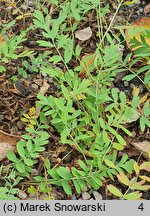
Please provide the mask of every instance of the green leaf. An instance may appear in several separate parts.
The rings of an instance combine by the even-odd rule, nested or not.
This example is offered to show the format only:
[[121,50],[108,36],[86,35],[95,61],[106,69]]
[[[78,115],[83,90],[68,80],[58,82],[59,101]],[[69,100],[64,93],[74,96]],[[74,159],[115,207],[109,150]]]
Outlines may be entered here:
[[126,141],[122,138],[124,137],[122,137],[118,134],[116,134],[116,137],[119,143],[124,146],[125,144],[126,146]]
[[47,157],[45,161],[45,166],[47,170],[50,170],[51,166],[50,161]]
[[39,46],[51,48],[52,47],[54,47],[54,45],[48,41],[40,40],[39,40],[36,42],[40,45]]
[[6,70],[6,68],[4,66],[0,65],[0,73],[3,72],[7,71]]
[[72,174],[69,172],[68,168],[63,167],[59,167],[57,170],[58,175],[63,178],[69,180],[72,178]]
[[90,171],[89,170],[85,163],[81,160],[78,160],[78,163],[82,169],[86,172]]
[[59,27],[58,23],[56,22],[54,22],[53,25],[50,35],[50,36],[52,39],[53,41],[55,39],[58,33]]
[[7,157],[10,161],[15,162],[17,161],[17,158],[15,154],[13,154],[15,153],[11,151],[7,151],[6,154]]
[[52,56],[49,60],[51,63],[52,61],[54,65],[55,64],[61,61],[62,61],[62,57],[58,55],[56,55]]
[[112,161],[105,159],[104,161],[106,165],[110,167],[111,168],[115,168],[116,167]]
[[61,89],[63,94],[67,101],[68,100],[69,102],[70,98],[70,95],[68,89],[63,85],[61,85]]
[[27,149],[29,153],[32,151],[32,145],[33,145],[31,140],[28,140],[26,143]]
[[123,195],[123,198],[127,200],[139,200],[141,198],[142,194],[143,193],[139,193],[139,191],[134,191],[136,192],[132,192],[125,195]]
[[62,180],[62,186],[64,190],[67,195],[72,195],[71,185],[70,187],[68,180]]
[[114,148],[119,151],[124,149],[123,145],[119,143],[114,142],[113,144],[113,148]]
[[25,157],[25,153],[24,144],[23,142],[18,142],[17,147],[18,154],[23,158]]
[[111,193],[118,197],[123,197],[123,194],[119,191],[121,190],[119,190],[115,187],[112,185],[108,185],[107,188]]
[[74,179],[72,180],[74,185],[74,186],[77,193],[80,194],[81,193],[80,182],[79,184],[78,180]]
[[32,160],[28,158],[24,158],[24,163],[29,166],[33,166],[34,163],[33,160]]
[[133,98],[131,105],[134,109],[138,109],[137,108],[139,104],[139,96],[138,95],[134,95]]
[[140,119],[140,127],[142,132],[146,131],[145,130],[146,125],[145,122],[145,116],[142,116]]
[[87,184],[90,184],[95,190],[99,189],[100,185],[95,182],[91,177],[88,177],[84,180],[87,180],[85,181],[89,183]]
[[43,25],[45,21],[44,18],[43,13],[39,10],[35,10],[34,15],[35,18],[41,22],[41,29],[43,27],[42,24],[43,22]]
[[125,76],[122,80],[125,81],[130,81],[136,77],[136,74],[133,74]]
[[25,166],[22,162],[18,162],[17,164],[16,162],[16,168],[20,173],[24,173],[25,171]]
[[143,112],[145,116],[149,116],[150,114],[150,108],[148,100],[144,105],[143,110]]
[[118,99],[118,94],[116,89],[114,88],[112,88],[112,92],[111,90],[112,96],[113,98],[115,103],[117,103]]

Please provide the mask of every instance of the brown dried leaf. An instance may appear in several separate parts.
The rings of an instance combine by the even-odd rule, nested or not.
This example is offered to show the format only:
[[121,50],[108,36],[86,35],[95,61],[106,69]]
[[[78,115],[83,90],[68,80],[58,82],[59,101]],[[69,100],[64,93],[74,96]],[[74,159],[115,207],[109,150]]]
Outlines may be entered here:
[[143,156],[148,160],[150,160],[150,156],[149,158],[150,152],[150,142],[148,141],[142,141],[144,142],[139,142],[131,143],[131,145],[132,145],[141,153],[142,153]]
[[144,11],[145,16],[149,11],[150,13],[150,2],[149,4],[145,6]]
[[[126,38],[127,47],[130,48],[131,46],[131,44],[129,43],[131,40],[132,39],[135,37],[140,43],[141,41],[141,37],[140,39],[141,34],[145,31],[143,30],[147,30],[150,29],[150,17],[142,17],[144,18],[140,18],[134,21],[128,29],[127,27],[125,32],[126,36],[127,40]],[[145,39],[146,43],[150,45],[150,38],[146,37]],[[133,50],[137,49],[139,47],[132,49]]]
[[0,49],[5,43],[5,39],[4,38],[0,33]]
[[93,64],[95,59],[97,55],[96,53],[91,53],[93,54],[88,54],[83,57],[81,61],[81,64],[82,68],[80,72],[79,73],[79,77],[82,79],[86,77],[87,73],[87,72],[92,64]]
[[90,27],[88,27],[86,28],[81,30],[77,30],[75,33],[75,37],[82,41],[85,41],[89,39],[89,37],[90,39],[92,35],[92,31]]
[[3,160],[6,156],[5,154],[7,150],[10,150],[15,151],[16,149],[17,140],[21,139],[20,138],[20,136],[17,136],[9,134],[0,130],[0,161]]
[[15,151],[15,146],[9,144],[5,142],[0,142],[0,160],[1,162],[4,158],[5,160],[6,155],[7,154],[5,154],[7,150]]

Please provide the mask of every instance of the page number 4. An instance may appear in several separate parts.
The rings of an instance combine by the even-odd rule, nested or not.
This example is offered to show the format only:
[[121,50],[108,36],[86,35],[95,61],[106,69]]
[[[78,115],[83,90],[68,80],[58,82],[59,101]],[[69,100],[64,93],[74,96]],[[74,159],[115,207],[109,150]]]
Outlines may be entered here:
[[139,210],[143,211],[144,209],[143,203],[141,203],[138,208]]

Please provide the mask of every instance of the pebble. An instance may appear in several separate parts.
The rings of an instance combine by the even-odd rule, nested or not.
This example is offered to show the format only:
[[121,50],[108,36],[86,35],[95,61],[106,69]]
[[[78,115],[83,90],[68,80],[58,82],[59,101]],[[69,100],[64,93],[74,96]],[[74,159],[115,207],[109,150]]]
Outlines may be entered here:
[[3,114],[0,115],[0,120],[4,120],[4,118],[5,118]]
[[75,195],[74,193],[71,198],[71,200],[77,200],[76,196]]
[[141,85],[140,83],[139,88],[140,93],[143,93],[144,90],[143,85]]
[[93,191],[93,195],[96,201],[97,200],[102,200],[102,195],[98,192],[97,191]]
[[124,81],[124,85],[125,87],[129,86],[129,82],[128,81]]
[[24,191],[20,190],[18,194],[18,196],[20,199],[25,200],[27,197],[27,195]]
[[21,7],[23,10],[27,10],[28,8],[28,6],[26,5],[21,5]]
[[28,4],[30,7],[34,6],[34,1],[29,1]]
[[46,200],[44,199],[48,198],[48,194],[44,193],[42,193],[39,198],[41,200]]
[[131,88],[134,88],[135,85],[132,83],[130,85]]
[[31,86],[34,90],[38,90],[38,85],[36,84],[32,84]]
[[142,12],[143,14],[143,9],[141,7],[136,13],[139,17],[141,14]]
[[87,200],[90,199],[91,195],[87,192],[83,192],[82,194],[82,198],[83,200]]
[[18,129],[22,130],[24,126],[22,122],[20,121],[18,121],[17,124]]
[[145,1],[143,1],[142,0],[141,5],[145,5]]
[[118,94],[120,91],[120,89],[119,88],[115,88],[115,89],[117,92]]

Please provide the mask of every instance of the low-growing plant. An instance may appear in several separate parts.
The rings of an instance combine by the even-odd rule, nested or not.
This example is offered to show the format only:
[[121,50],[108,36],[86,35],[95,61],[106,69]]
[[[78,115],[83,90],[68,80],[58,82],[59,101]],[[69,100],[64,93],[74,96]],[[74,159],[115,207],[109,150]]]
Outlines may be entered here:
[[[132,132],[125,125],[131,125],[135,122],[139,122],[139,130],[144,132],[149,125],[149,104],[147,101],[147,95],[140,98],[138,88],[133,88],[133,98],[128,98],[126,94],[118,89],[113,87],[113,82],[120,72],[132,73],[127,75],[122,79],[129,81],[136,77],[138,77],[148,90],[148,76],[149,64],[142,67],[135,73],[133,65],[142,59],[138,56],[131,62],[132,53],[128,55],[125,59],[117,47],[122,47],[120,39],[109,32],[114,19],[123,1],[118,1],[119,5],[110,24],[104,34],[103,24],[105,21],[105,16],[109,11],[109,5],[101,9],[102,2],[87,0],[89,1],[81,1],[73,0],[69,2],[65,1],[61,4],[57,1],[52,1],[54,5],[54,10],[59,8],[59,14],[53,19],[42,4],[42,10],[35,10],[33,17],[33,27],[24,31],[20,35],[6,40],[1,48],[0,61],[2,62],[1,71],[5,71],[5,65],[12,59],[28,56],[22,63],[22,66],[18,68],[18,73],[24,77],[28,77],[28,70],[32,72],[39,72],[47,79],[52,79],[59,87],[55,95],[44,95],[40,93],[37,95],[38,103],[42,114],[39,119],[35,114],[35,109],[31,108],[28,113],[24,114],[22,120],[28,127],[22,138],[17,144],[17,155],[11,151],[7,151],[7,158],[12,162],[11,165],[15,171],[15,176],[27,177],[29,186],[28,193],[36,193],[43,192],[48,193],[50,199],[51,184],[57,185],[62,187],[67,195],[71,195],[74,190],[78,193],[91,189],[96,190],[103,186],[103,182],[107,179],[115,180],[116,174],[119,181],[129,187],[124,194],[110,184],[108,190],[122,199],[137,199],[141,197],[140,190],[147,190],[149,186],[144,185],[147,177],[136,176],[131,179],[125,173],[132,175],[134,169],[137,175],[137,167],[132,159],[125,153],[122,157],[118,156],[118,152],[124,150],[128,144],[126,136],[132,136]],[[57,132],[59,138],[59,145],[67,145],[82,154],[82,160],[78,160],[76,165],[71,168],[68,164],[64,166],[58,164],[52,165],[51,159],[43,158],[45,172],[43,176],[37,175],[30,180],[30,175],[42,152],[45,151],[45,145],[48,144],[50,135],[47,130],[48,126],[53,126]],[[89,10],[95,10],[98,21],[98,32],[97,36],[100,40],[94,52],[83,57],[82,47],[76,44],[74,38],[74,31],[77,30],[79,24]],[[39,54],[31,57],[32,51],[27,50],[20,53],[18,51],[21,47],[21,43],[26,40],[26,34],[31,28],[39,38],[36,42],[40,48],[46,48]],[[46,118],[50,119],[49,125],[42,125]],[[144,82],[140,76],[146,72]],[[75,65],[69,64],[75,58]],[[114,45],[114,38],[118,42]],[[145,179],[138,182],[138,178]],[[9,193],[5,189],[4,194]],[[40,123],[40,118],[44,120]],[[38,188],[33,187],[38,184]],[[132,192],[129,190],[137,190]]]

